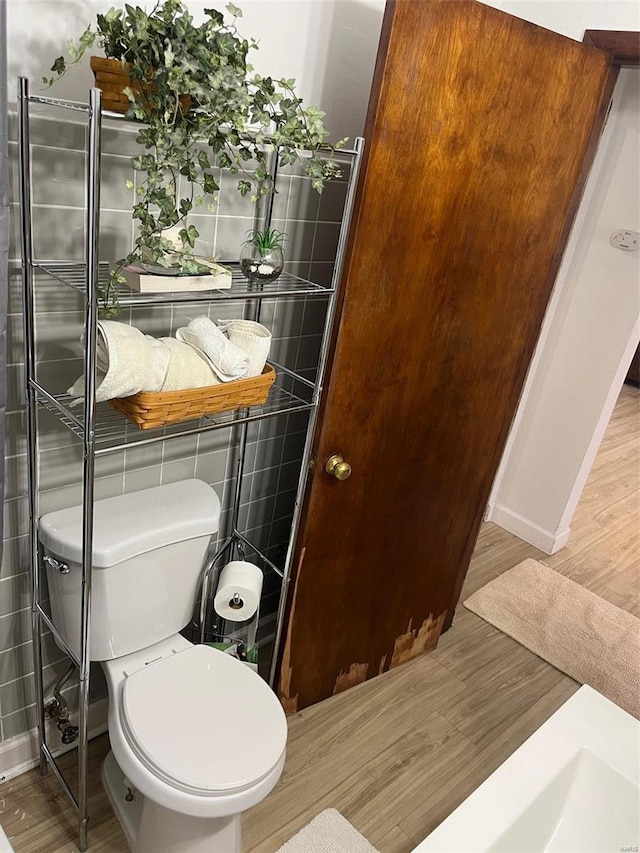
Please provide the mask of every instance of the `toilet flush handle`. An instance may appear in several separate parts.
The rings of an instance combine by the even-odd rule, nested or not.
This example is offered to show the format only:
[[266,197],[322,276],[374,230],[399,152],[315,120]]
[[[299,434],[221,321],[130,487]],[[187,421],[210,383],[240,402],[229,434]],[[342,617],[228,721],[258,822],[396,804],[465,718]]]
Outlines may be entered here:
[[66,574],[70,572],[69,566],[65,563],[56,559],[49,555],[45,555],[43,559],[44,563],[52,568],[56,571],[61,574]]

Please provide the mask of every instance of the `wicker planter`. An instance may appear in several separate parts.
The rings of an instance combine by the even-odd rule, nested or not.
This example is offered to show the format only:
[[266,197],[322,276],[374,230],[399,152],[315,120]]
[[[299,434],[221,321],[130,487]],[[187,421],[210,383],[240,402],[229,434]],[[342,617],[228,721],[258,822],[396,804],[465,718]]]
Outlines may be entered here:
[[96,87],[103,91],[102,107],[106,110],[125,114],[130,106],[130,102],[123,90],[129,86],[132,90],[139,90],[139,84],[132,81],[128,72],[128,64],[124,64],[119,60],[91,56],[90,61],[90,66],[94,74]]
[[[90,66],[94,74],[95,84],[103,93],[102,104],[102,109],[123,114],[129,109],[130,101],[124,93],[125,88],[130,88],[135,92],[145,91],[139,82],[132,80],[129,74],[129,63],[123,64],[120,60],[91,56],[90,61]],[[192,100],[187,96],[182,98],[180,103],[183,114],[189,110]]]
[[168,392],[141,392],[129,397],[110,400],[110,405],[142,429],[158,428],[171,424],[197,419],[201,417],[264,403],[276,376],[274,368],[267,364],[261,375],[227,383],[182,391]]

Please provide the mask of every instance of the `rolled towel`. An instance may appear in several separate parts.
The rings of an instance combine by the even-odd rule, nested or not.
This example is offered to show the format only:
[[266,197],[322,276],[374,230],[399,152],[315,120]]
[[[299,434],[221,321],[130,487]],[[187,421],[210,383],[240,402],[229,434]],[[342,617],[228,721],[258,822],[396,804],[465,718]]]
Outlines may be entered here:
[[249,361],[247,376],[250,377],[260,375],[264,368],[269,353],[272,336],[271,332],[264,326],[257,322],[249,320],[239,319],[238,320],[224,321],[218,320],[218,327],[227,334],[230,341],[248,355]]
[[167,348],[170,354],[169,367],[160,391],[175,391],[220,384],[219,380],[209,363],[190,345],[175,339],[167,337],[159,339]]
[[177,330],[176,338],[180,341],[190,345],[210,366],[222,382],[227,382],[247,377],[249,358],[246,353],[232,343],[216,325],[206,316],[201,316],[191,320],[187,326]]
[[[97,326],[96,353],[97,382],[96,387],[96,402],[102,402],[113,398],[130,396],[143,390],[150,391],[159,391],[164,383],[169,366],[171,351],[164,343],[144,334],[138,329],[127,324],[114,321],[98,321]],[[80,376],[67,392],[77,401],[84,396],[84,376]]]

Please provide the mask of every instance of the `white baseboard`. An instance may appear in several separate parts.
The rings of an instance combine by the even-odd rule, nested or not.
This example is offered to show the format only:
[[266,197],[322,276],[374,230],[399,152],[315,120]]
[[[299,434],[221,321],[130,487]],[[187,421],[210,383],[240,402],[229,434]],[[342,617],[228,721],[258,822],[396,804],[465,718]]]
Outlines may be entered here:
[[570,534],[569,526],[560,532],[554,532],[547,530],[518,514],[494,502],[488,509],[484,520],[492,522],[549,555],[554,554],[566,545]]
[[[36,728],[28,732],[0,743],[0,781],[5,782],[37,766],[39,762],[38,737]],[[93,738],[107,731],[108,698],[103,698],[91,704],[89,710],[89,739]],[[47,741],[54,756],[58,756],[75,748],[75,744],[67,746],[61,744],[60,733],[53,723],[47,721]]]

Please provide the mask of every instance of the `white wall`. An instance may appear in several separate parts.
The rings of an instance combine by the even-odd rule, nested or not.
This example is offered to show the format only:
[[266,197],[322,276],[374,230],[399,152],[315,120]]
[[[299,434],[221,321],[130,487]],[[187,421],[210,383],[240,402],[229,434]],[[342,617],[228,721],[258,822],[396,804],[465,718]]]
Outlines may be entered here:
[[640,7],[637,0],[480,0],[486,4],[502,10],[543,27],[557,32],[582,42],[585,29],[632,30],[640,29]]
[[640,231],[640,72],[634,69],[621,72],[608,122],[570,240],[535,356],[494,489],[487,518],[550,554],[560,549],[568,540],[570,522],[640,335],[640,251],[624,252],[609,245],[611,232],[621,228]]

